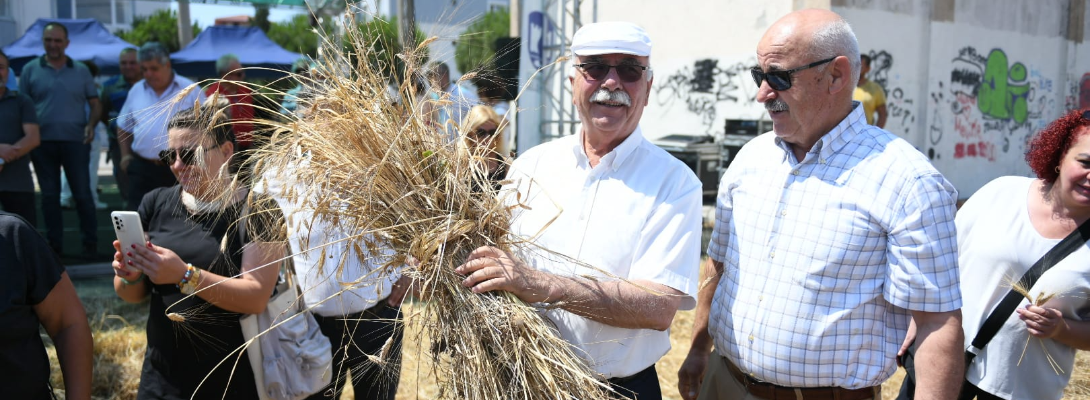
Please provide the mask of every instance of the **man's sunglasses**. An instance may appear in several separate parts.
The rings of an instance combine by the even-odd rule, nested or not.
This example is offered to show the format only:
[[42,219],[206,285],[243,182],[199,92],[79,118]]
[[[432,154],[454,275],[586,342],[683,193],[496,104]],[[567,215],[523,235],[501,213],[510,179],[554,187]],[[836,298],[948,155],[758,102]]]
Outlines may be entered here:
[[[159,157],[162,162],[167,165],[173,165],[176,159],[180,159],[184,165],[194,165],[197,153],[197,148],[169,148],[159,152]],[[202,149],[205,151],[219,147],[218,145]]]
[[814,62],[804,66],[789,70],[775,71],[765,72],[758,67],[751,68],[751,75],[759,89],[763,81],[767,80],[772,89],[778,91],[784,91],[790,89],[792,85],[791,75],[795,73],[833,61],[836,57],[835,56],[830,58]]
[[642,78],[644,71],[649,69],[649,67],[633,64],[610,65],[602,63],[589,62],[587,63],[577,64],[573,65],[581,70],[592,79],[597,81],[604,80],[611,69],[616,69],[620,81],[628,83],[635,82]]

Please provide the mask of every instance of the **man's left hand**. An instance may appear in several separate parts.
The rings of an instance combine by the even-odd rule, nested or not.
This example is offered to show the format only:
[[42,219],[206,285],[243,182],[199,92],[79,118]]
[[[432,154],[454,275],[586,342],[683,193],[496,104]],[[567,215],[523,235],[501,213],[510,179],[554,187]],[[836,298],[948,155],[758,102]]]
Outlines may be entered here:
[[509,254],[495,247],[486,246],[478,248],[471,253],[464,264],[456,268],[455,272],[467,276],[462,285],[469,288],[476,293],[482,293],[497,290],[508,291],[528,303],[533,303],[560,300],[550,296],[550,289],[557,289],[555,282],[555,276],[532,268]]
[[95,134],[95,126],[91,125],[89,125],[85,127],[85,135],[84,144],[89,144],[94,140]]

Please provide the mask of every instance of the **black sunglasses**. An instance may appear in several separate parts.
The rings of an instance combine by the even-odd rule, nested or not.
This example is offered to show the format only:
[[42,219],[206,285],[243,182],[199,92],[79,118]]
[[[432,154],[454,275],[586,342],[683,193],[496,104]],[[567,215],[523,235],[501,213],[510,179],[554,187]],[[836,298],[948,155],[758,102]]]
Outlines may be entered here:
[[767,80],[772,89],[778,91],[784,91],[790,89],[792,85],[791,75],[798,72],[824,64],[832,61],[837,58],[834,57],[814,62],[804,66],[789,70],[775,71],[765,72],[758,67],[751,68],[751,75],[759,89],[763,81]]
[[633,64],[612,65],[594,62],[587,62],[589,63],[576,64],[573,66],[577,67],[593,80],[604,80],[611,69],[616,69],[619,79],[623,82],[629,83],[634,82],[642,78],[644,71],[649,69],[649,67]]
[[[195,161],[197,150],[196,148],[169,148],[159,152],[159,159],[168,166],[173,164],[176,159],[180,159],[184,165],[193,165]],[[205,151],[219,147],[219,144],[208,148],[203,148]]]
[[474,135],[475,136],[480,138],[485,137],[490,137],[495,135],[498,131],[499,130],[495,129],[487,130],[478,128],[472,131],[471,131]]

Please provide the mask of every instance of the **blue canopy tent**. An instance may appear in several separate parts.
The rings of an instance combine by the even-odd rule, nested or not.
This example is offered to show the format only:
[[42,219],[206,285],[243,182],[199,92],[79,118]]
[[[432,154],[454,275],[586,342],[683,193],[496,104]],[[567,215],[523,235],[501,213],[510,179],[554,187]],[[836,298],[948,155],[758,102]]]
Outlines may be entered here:
[[47,23],[56,22],[63,24],[67,29],[70,43],[66,50],[66,54],[73,59],[82,61],[89,60],[94,62],[99,68],[100,74],[107,75],[119,73],[118,62],[120,52],[125,48],[134,46],[112,34],[98,21],[94,19],[38,19],[21,37],[2,49],[8,56],[15,73],[20,73],[24,64],[45,53],[41,37]]
[[215,68],[215,61],[224,54],[232,53],[237,56],[244,67],[255,67],[275,69],[276,71],[257,69],[246,69],[247,78],[278,78],[286,75],[294,61],[300,58],[300,54],[287,51],[269,39],[262,30],[256,27],[212,26],[205,29],[185,48],[171,55],[172,63],[176,72],[185,76],[203,78],[218,78]]

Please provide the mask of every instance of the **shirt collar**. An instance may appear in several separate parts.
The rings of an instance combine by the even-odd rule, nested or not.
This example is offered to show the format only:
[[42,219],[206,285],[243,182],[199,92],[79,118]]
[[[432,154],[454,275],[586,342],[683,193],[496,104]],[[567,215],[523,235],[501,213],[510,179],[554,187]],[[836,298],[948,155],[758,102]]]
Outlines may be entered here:
[[[852,111],[831,130],[825,134],[821,136],[812,148],[807,150],[807,154],[814,152],[818,153],[822,159],[827,159],[853,140],[864,129],[868,127],[865,118],[864,109],[859,101],[852,101]],[[792,151],[790,146],[779,137],[775,137],[775,142],[778,146],[785,151],[785,156]],[[800,162],[803,160],[796,160]]]
[[[39,57],[39,64],[43,67],[50,66],[46,58],[47,56],[43,54],[43,55]],[[66,67],[70,68],[74,68],[74,63],[72,59],[66,55],[65,54],[66,64],[65,62]]]
[[[180,76],[176,72],[172,70],[172,79],[170,83],[163,93],[171,92],[173,88],[184,88],[179,81]],[[154,89],[147,83],[146,79],[142,79],[137,83],[143,85],[145,90],[154,92]]]
[[[642,131],[641,127],[637,126],[638,127],[614,149],[601,158],[599,165],[609,168],[613,171],[619,170],[626,160],[630,158],[643,140]],[[573,148],[577,162],[581,165],[589,165],[589,160],[583,147],[583,136],[585,133],[581,131],[578,139]]]

